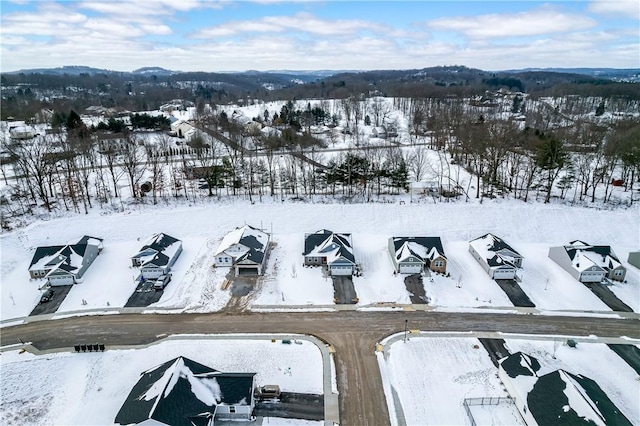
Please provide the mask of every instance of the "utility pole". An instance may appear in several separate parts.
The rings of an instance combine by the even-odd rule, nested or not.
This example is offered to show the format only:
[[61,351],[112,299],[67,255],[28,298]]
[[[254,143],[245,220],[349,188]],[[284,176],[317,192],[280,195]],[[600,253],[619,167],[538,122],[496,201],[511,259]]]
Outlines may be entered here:
[[406,343],[407,339],[408,324],[408,320],[406,318],[405,320],[404,337],[404,338],[403,342]]

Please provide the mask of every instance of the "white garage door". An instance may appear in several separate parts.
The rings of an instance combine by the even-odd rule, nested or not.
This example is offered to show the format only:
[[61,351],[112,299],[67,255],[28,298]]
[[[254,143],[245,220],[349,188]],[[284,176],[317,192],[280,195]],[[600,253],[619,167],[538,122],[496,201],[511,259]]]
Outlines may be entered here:
[[416,274],[420,273],[422,269],[421,265],[400,265],[399,270],[400,274]]
[[584,282],[600,282],[604,278],[604,274],[600,272],[583,272],[581,281]]
[[73,277],[69,276],[50,276],[48,280],[51,286],[53,286],[70,285],[74,283]]
[[507,270],[502,269],[494,270],[494,274],[493,278],[496,279],[513,279],[515,276],[515,272],[516,271],[507,269]]
[[342,276],[348,276],[352,275],[352,267],[350,266],[332,266],[331,269],[331,275]]

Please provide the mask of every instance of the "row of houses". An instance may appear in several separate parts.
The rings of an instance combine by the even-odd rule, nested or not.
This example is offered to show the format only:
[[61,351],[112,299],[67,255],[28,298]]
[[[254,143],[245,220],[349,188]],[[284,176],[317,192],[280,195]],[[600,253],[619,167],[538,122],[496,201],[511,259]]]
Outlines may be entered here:
[[[50,285],[70,285],[78,282],[102,249],[102,238],[86,236],[66,245],[38,247],[29,266],[30,278],[46,278]],[[577,280],[586,283],[608,280],[623,281],[626,275],[626,268],[614,253],[610,246],[589,244],[577,239],[568,245],[549,248],[549,257]],[[269,234],[248,224],[229,232],[222,240],[214,256],[214,266],[233,268],[235,275],[263,275],[265,268],[271,241]],[[318,266],[326,268],[330,276],[351,276],[357,271],[357,265],[351,234],[322,229],[316,232],[305,234],[303,257],[305,266]],[[395,273],[404,274],[416,274],[432,272],[447,274],[447,260],[441,239],[437,237],[410,237],[389,237],[387,248]],[[515,279],[523,264],[523,256],[500,237],[489,233],[469,242],[469,251],[492,279]],[[182,241],[163,233],[156,233],[145,241],[139,251],[131,257],[132,266],[140,268],[140,276],[145,279],[155,279],[168,273],[182,252]],[[640,253],[632,252],[629,256],[629,263],[640,267]]]

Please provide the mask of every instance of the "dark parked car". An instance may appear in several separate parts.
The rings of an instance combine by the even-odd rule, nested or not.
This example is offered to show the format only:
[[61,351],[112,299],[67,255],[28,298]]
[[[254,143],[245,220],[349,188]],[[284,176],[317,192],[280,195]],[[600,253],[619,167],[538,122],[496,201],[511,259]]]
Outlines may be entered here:
[[41,303],[45,303],[50,301],[53,297],[55,293],[54,290],[50,289],[47,289],[43,294],[41,297],[40,302]]

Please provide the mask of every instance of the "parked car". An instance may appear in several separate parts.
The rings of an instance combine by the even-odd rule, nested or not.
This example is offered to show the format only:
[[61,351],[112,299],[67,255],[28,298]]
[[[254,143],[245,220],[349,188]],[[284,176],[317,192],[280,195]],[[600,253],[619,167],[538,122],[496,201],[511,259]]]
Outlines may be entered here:
[[161,290],[163,290],[166,286],[171,280],[171,274],[165,274],[167,275],[162,275],[157,278],[154,284],[154,288],[156,291]]
[[281,394],[280,389],[278,385],[263,385],[256,388],[254,392],[255,396],[260,399],[268,399],[279,398]]
[[40,303],[44,303],[48,302],[52,299],[55,294],[54,290],[53,290],[50,288],[49,287],[42,295],[40,301]]

